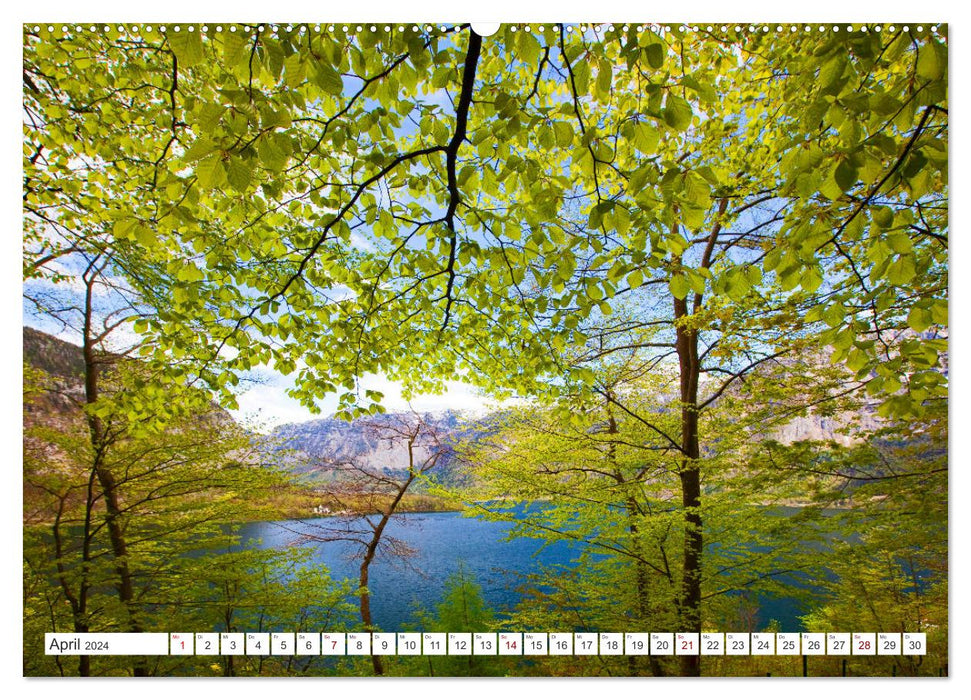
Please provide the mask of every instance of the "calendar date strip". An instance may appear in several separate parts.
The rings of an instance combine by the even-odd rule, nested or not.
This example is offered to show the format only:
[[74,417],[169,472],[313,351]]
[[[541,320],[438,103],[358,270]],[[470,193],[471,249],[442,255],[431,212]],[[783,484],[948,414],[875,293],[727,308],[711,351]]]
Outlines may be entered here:
[[91,655],[144,656],[192,655],[201,656],[368,656],[372,655],[459,656],[633,656],[637,655],[670,656],[692,655],[713,656],[803,655],[838,656],[922,656],[926,654],[926,633],[859,632],[855,633],[766,633],[712,632],[692,633],[616,632],[467,632],[441,633],[417,632],[333,633],[329,632],[162,633],[45,633],[45,651],[47,655],[72,656]]

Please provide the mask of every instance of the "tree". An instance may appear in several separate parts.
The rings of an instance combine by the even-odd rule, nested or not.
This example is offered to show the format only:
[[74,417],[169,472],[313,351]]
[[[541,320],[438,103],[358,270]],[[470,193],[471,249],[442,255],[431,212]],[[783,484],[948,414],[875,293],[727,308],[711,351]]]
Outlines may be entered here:
[[[39,621],[47,631],[61,630],[66,626],[74,631],[135,631],[168,626],[175,621],[168,596],[180,579],[179,561],[200,547],[200,541],[216,547],[227,540],[219,522],[238,509],[236,500],[263,490],[267,478],[233,460],[244,456],[246,448],[239,435],[213,421],[171,427],[167,433],[136,436],[119,434],[119,415],[110,416],[114,436],[95,459],[89,436],[78,428],[83,415],[79,410],[73,425],[53,427],[43,419],[25,430],[25,541],[24,552],[25,576],[38,586],[24,604],[27,618],[40,596],[50,597],[54,606]],[[101,484],[96,469],[106,470],[114,477],[110,493]],[[78,675],[92,673],[90,657],[80,656]],[[28,647],[36,649],[41,660],[43,634],[33,634]],[[136,675],[150,672],[142,659],[133,660]],[[131,659],[109,659],[99,673],[120,663],[133,663]],[[109,493],[116,500],[109,506]]]
[[[406,544],[386,534],[385,530],[411,487],[427,479],[447,449],[431,424],[416,413],[411,416],[393,415],[376,417],[366,422],[365,429],[380,441],[387,441],[389,453],[404,451],[406,467],[397,471],[391,464],[365,464],[359,456],[336,460],[331,466],[336,477],[329,496],[339,515],[322,521],[304,522],[300,525],[298,541],[302,543],[350,542],[359,549],[360,560],[358,588],[360,618],[366,632],[376,630],[371,611],[370,568],[379,551],[386,550],[399,557],[407,557],[410,552]],[[371,655],[374,675],[383,675],[385,671],[382,657],[376,653]]]
[[[596,395],[563,396],[547,410],[533,405],[509,413],[501,429],[463,453],[479,488],[469,495],[475,514],[515,523],[515,532],[551,541],[574,541],[586,544],[585,557],[564,571],[548,571],[532,586],[515,619],[528,630],[542,623],[556,629],[681,631],[685,601],[682,569],[684,509],[681,500],[679,455],[656,438],[676,431],[680,420],[676,402],[678,378],[672,367],[665,376],[656,369],[646,369],[634,354],[628,362],[602,369],[597,380],[610,401]],[[740,593],[793,595],[793,574],[822,576],[820,544],[827,533],[820,529],[818,503],[807,490],[803,476],[771,470],[753,460],[761,443],[784,421],[779,408],[790,406],[794,387],[779,388],[774,376],[765,383],[776,385],[770,396],[788,398],[788,403],[775,402],[775,411],[752,410],[749,391],[733,391],[702,417],[704,462],[700,474],[704,497],[696,512],[709,539],[698,575],[704,630],[745,629],[738,615]],[[674,672],[663,658],[631,659],[617,662],[614,673],[665,675]],[[536,501],[539,505],[523,513],[510,511],[507,504]],[[795,504],[803,507],[799,517],[790,518],[774,509]],[[813,390],[825,396],[820,374],[815,374]]]
[[[210,551],[207,556],[193,558],[181,565],[179,574],[184,580],[172,588],[170,595],[173,602],[166,610],[179,616],[183,629],[234,632],[262,632],[311,633],[342,628],[350,622],[355,612],[346,597],[352,592],[349,584],[333,582],[327,571],[313,562],[311,548],[294,546],[276,550],[261,549],[236,537],[229,541],[221,551]],[[242,656],[225,655],[217,659],[203,656],[182,658],[169,673],[180,675],[213,675],[213,670],[227,677],[244,676],[323,675],[328,672],[325,658],[309,656]]]
[[925,632],[928,640],[926,656],[880,659],[883,674],[912,675],[946,673],[948,620],[947,604],[948,570],[947,420],[942,408],[926,411],[923,421],[893,421],[861,434],[853,445],[837,447],[801,442],[786,447],[776,444],[766,445],[760,459],[772,469],[808,474],[817,480],[820,497],[852,503],[830,516],[846,539],[832,542],[825,566],[828,574],[817,579],[826,596],[806,620],[811,630],[831,629],[835,623],[861,630],[865,627],[890,632]]
[[[149,108],[171,116],[147,141],[152,157],[132,157],[134,190],[104,213],[125,272],[149,299],[173,299],[172,305],[140,327],[160,359],[193,356],[192,378],[227,393],[238,373],[264,362],[295,376],[295,394],[308,404],[338,391],[344,408],[377,411],[382,397],[357,391],[360,376],[381,372],[416,391],[441,388],[445,377],[466,379],[500,395],[599,392],[622,413],[625,405],[598,384],[592,362],[637,348],[646,365],[677,362],[679,426],[651,437],[677,456],[682,519],[680,628],[700,630],[705,523],[701,521],[704,413],[756,369],[797,353],[812,339],[834,348],[833,360],[854,370],[857,387],[880,401],[886,417],[920,416],[946,397],[946,375],[939,371],[946,346],[947,164],[946,30],[748,32],[624,26],[522,28],[508,25],[487,41],[460,27],[329,29],[241,26],[234,32],[174,31],[100,37],[72,33],[41,52],[29,32],[24,64],[32,113],[52,112],[59,129],[37,128],[25,164],[29,177],[46,175],[39,155],[109,112],[138,133],[145,121],[126,96],[144,88]],[[71,71],[71,58],[92,56],[119,68],[112,86],[53,79]],[[95,162],[116,158],[117,147],[84,138]],[[66,180],[87,191],[67,159],[54,160]],[[64,112],[62,105],[95,105],[95,114]],[[682,657],[684,674],[698,674],[698,657]]]
[[[39,257],[24,285],[25,301],[33,318],[80,339],[81,348],[49,337],[32,360],[54,367],[58,377],[32,367],[26,368],[24,468],[25,502],[25,648],[36,651],[25,656],[25,671],[31,675],[49,672],[68,673],[60,658],[49,659],[41,648],[44,632],[69,628],[76,632],[169,629],[180,620],[209,620],[204,629],[219,622],[195,610],[197,604],[185,591],[201,582],[187,575],[193,558],[213,562],[199,547],[217,550],[235,541],[225,523],[259,512],[245,503],[286,482],[258,452],[252,439],[202,392],[134,357],[142,344],[130,334],[131,324],[152,312],[119,276],[110,252],[99,247],[104,241],[76,239],[60,255]],[[172,671],[167,663],[139,657],[98,659],[94,670],[89,655],[78,656],[77,675],[124,673],[126,664],[135,676]],[[327,573],[318,571],[316,597],[323,599]],[[273,557],[256,556],[268,577],[280,576],[266,573]],[[54,230],[47,240],[64,243],[68,237]]]
[[[444,593],[433,614],[426,612],[419,613],[422,631],[433,632],[480,632],[493,629],[495,624],[495,613],[487,607],[480,586],[461,567],[445,581]],[[498,675],[494,659],[470,655],[465,657],[451,656],[438,657],[428,656],[422,660],[422,671],[431,676],[479,676]]]

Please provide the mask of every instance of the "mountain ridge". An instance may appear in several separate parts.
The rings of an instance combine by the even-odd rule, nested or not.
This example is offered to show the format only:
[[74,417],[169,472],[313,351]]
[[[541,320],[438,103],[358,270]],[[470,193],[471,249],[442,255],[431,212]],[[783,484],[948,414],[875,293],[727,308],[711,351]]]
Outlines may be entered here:
[[[439,478],[452,483],[465,481],[455,449],[460,442],[473,439],[492,432],[496,415],[466,421],[460,411],[446,409],[433,412],[392,412],[348,422],[332,416],[278,425],[265,439],[265,449],[279,456],[290,471],[313,479],[330,480],[340,468],[352,466],[395,475],[407,471],[409,457],[405,431],[419,423],[424,426],[423,437],[413,445],[412,457],[418,465],[430,458],[435,451],[440,452],[436,468]],[[38,422],[72,417],[83,401],[83,354],[79,346],[28,326],[23,326],[23,358],[26,363],[47,373],[53,380],[53,390],[41,401],[35,400],[25,404],[25,421]],[[845,417],[810,414],[793,420],[775,429],[775,438],[788,443],[803,440],[832,440],[846,442]],[[872,416],[866,416],[868,424],[873,422]]]

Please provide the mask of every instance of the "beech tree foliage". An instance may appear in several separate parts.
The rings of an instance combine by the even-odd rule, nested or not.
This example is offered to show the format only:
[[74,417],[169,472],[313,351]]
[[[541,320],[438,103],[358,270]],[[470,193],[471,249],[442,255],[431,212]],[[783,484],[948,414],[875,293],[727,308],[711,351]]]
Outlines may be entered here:
[[[25,202],[30,264],[70,247],[73,237],[97,238],[115,251],[133,278],[166,304],[141,327],[162,353],[199,356],[203,378],[219,387],[234,381],[215,369],[241,370],[264,361],[296,374],[298,395],[309,401],[342,388],[356,405],[355,380],[366,372],[384,372],[416,389],[439,384],[443,375],[521,391],[537,378],[563,377],[549,358],[548,346],[584,346],[580,322],[632,297],[654,298],[665,283],[674,299],[707,293],[736,302],[763,284],[812,299],[812,316],[859,372],[882,367],[873,389],[907,386],[893,406],[915,410],[939,374],[907,371],[933,368],[934,343],[892,344],[881,336],[904,320],[919,333],[946,321],[942,276],[946,252],[946,30],[940,30],[749,32],[736,35],[643,27],[506,27],[484,40],[463,26],[306,27],[236,25],[219,32],[189,26],[46,34],[25,34]],[[69,236],[58,248],[47,245],[49,227]]]

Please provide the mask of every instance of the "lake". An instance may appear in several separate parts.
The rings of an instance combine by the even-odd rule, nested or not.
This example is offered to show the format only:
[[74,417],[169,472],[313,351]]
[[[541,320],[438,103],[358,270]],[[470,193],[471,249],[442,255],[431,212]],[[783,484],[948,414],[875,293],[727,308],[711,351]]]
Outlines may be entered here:
[[[414,622],[416,606],[431,610],[442,599],[445,579],[462,568],[480,586],[487,604],[498,612],[511,609],[519,602],[520,596],[516,589],[526,575],[538,573],[542,568],[567,565],[577,558],[583,547],[581,543],[558,542],[547,544],[544,540],[522,537],[507,539],[513,524],[464,517],[460,512],[398,514],[390,520],[384,534],[405,544],[411,551],[407,557],[396,557],[386,552],[379,552],[370,568],[371,607],[375,625],[391,632]],[[291,545],[301,532],[313,532],[315,525],[334,526],[336,518],[321,518],[298,521],[245,523],[238,531],[244,541],[253,540],[253,546],[264,548],[282,548]],[[335,580],[346,578],[358,581],[360,561],[359,546],[345,542],[325,542],[311,544],[314,562],[328,568]],[[803,614],[798,601],[789,599],[760,599],[758,621],[761,626],[771,619],[779,620],[783,631],[802,631],[799,615]]]
[[[581,552],[581,546],[568,543],[555,543],[544,548],[545,541],[522,537],[506,540],[512,525],[463,517],[459,512],[417,513],[396,515],[389,522],[383,535],[404,542],[412,550],[406,558],[380,551],[370,567],[371,608],[375,624],[386,630],[396,630],[404,623],[413,622],[416,605],[431,609],[443,597],[445,580],[461,568],[479,585],[489,606],[498,611],[511,608],[520,600],[515,588],[523,575],[537,572],[542,567],[568,564]],[[335,519],[323,518],[300,521],[246,523],[239,531],[243,539],[259,539],[261,547],[277,548],[286,546],[296,539],[294,531],[313,532],[315,524],[332,525]],[[325,542],[308,545],[314,550],[314,561],[327,567],[334,579],[351,578],[356,584],[359,574],[360,548],[350,542]]]

